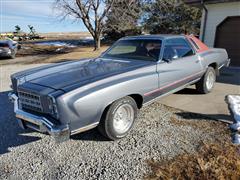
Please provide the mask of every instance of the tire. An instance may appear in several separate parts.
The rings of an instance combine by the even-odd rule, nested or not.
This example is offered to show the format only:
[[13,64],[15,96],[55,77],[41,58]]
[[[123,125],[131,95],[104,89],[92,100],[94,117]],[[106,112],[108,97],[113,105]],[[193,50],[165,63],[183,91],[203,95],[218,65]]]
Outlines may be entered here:
[[105,111],[102,116],[98,129],[102,135],[108,138],[108,139],[115,140],[125,137],[129,132],[132,128],[135,120],[136,119],[138,110],[137,105],[134,99],[128,96],[125,97],[120,99],[112,103]]
[[196,87],[197,91],[203,94],[205,94],[209,93],[213,90],[215,81],[216,81],[216,72],[213,67],[208,67],[206,72],[202,77],[196,84]]

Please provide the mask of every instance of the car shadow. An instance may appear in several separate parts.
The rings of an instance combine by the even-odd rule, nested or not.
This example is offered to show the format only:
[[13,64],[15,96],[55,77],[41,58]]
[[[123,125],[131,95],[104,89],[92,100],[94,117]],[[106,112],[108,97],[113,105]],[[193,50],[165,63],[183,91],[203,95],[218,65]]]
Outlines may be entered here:
[[1,55],[0,60],[10,60],[11,58],[6,56],[2,56]]
[[33,131],[29,130],[24,130],[19,127],[14,114],[13,109],[13,105],[8,99],[8,95],[9,91],[5,92],[1,92],[0,95],[0,155],[9,152],[9,148],[14,147],[16,147],[22,145],[39,140],[40,139],[39,137],[35,137],[24,135],[22,135],[22,133],[27,134]]
[[173,94],[186,95],[201,95],[201,93],[200,93],[194,88],[188,87],[190,88],[185,88]]
[[71,136],[71,139],[77,140],[90,141],[110,141],[109,139],[100,134],[98,130],[96,129],[98,128],[94,128],[94,129],[89,130],[85,132],[84,132]]
[[182,112],[178,112],[175,114],[181,117],[186,120],[197,120],[201,119],[211,121],[219,121],[224,122],[229,124],[233,123],[233,120],[231,116],[230,115],[222,114],[206,114],[196,113]]

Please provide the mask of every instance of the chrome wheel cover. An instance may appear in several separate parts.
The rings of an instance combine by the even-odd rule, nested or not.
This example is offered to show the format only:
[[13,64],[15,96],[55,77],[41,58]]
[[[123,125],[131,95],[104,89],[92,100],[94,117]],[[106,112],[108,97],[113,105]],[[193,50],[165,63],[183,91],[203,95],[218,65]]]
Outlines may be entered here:
[[134,110],[132,106],[128,104],[124,104],[120,106],[119,106],[114,115],[113,120],[113,127],[116,132],[120,134],[122,134],[126,132],[130,129],[132,124],[134,120]]
[[213,88],[215,80],[215,75],[211,70],[208,74],[206,82],[206,87],[209,91],[210,90]]

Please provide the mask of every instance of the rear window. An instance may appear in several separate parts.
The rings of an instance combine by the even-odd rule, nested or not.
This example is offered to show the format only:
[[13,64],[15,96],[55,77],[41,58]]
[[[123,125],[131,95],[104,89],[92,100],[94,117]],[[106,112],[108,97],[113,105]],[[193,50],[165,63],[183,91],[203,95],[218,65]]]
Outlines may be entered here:
[[[188,39],[190,43],[191,41],[192,46],[193,45],[197,52],[201,52],[205,51],[209,49],[207,45],[206,45],[197,38],[195,36],[191,35],[185,37],[189,38]],[[196,46],[198,47],[195,47]]]
[[199,49],[199,48],[197,44],[196,45],[195,40],[194,42],[192,38],[189,38],[191,42],[198,51]]

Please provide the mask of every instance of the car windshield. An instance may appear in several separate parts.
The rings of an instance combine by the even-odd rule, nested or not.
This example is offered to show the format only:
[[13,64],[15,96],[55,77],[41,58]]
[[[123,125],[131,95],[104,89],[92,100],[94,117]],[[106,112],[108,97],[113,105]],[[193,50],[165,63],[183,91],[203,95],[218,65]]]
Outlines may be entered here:
[[143,39],[139,39],[141,40],[121,40],[116,43],[108,52],[103,55],[103,58],[110,58],[129,59],[139,60],[152,61],[156,61],[160,58],[159,57],[161,46],[161,40]]

